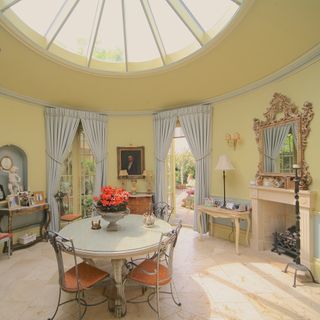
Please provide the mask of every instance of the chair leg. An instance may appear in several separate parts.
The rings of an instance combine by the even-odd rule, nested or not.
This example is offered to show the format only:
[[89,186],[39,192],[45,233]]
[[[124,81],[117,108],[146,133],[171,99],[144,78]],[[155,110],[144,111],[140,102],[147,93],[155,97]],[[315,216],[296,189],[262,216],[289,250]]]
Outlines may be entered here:
[[59,294],[57,306],[55,311],[52,317],[50,318],[47,319],[49,320],[53,320],[55,317],[57,313],[58,309],[60,305],[61,295],[61,288],[59,288]]
[[160,297],[159,290],[159,286],[156,286],[156,295],[157,311],[158,319],[160,320]]
[[[181,302],[179,300],[176,288],[174,283],[173,280],[170,283],[170,288],[172,297],[174,302],[177,306],[181,306]],[[175,294],[177,298],[177,299],[176,301]]]
[[[77,302],[78,306],[79,320],[81,320],[84,316],[87,310],[87,304],[84,298],[84,291],[80,291],[82,292],[77,292],[76,295],[75,299]],[[81,305],[85,307],[84,308],[83,312],[81,312]],[[82,293],[82,298],[81,296]]]
[[11,240],[9,237],[8,244],[8,257],[10,258],[11,253],[12,255],[11,250]]

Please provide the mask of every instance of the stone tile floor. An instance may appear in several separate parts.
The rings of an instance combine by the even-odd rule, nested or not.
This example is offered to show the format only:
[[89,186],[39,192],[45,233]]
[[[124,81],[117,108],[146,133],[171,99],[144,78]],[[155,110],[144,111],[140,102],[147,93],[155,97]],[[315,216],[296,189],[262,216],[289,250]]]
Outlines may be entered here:
[[[202,241],[198,239],[198,235],[190,228],[182,228],[176,249],[174,265],[176,286],[183,306],[178,308],[172,301],[170,296],[162,296],[161,301],[162,319],[210,320],[231,319],[247,320],[270,319],[320,319],[320,285],[307,283],[304,276],[299,276],[296,289],[292,287],[293,281],[293,272],[286,274],[282,272],[289,258],[268,252],[255,252],[246,247],[240,247],[240,255],[235,255],[233,243],[207,236]],[[9,259],[4,255],[0,255],[0,320],[44,320],[53,314],[58,296],[58,288],[57,267],[53,251],[49,243],[43,242],[28,248],[14,252],[13,256]],[[122,319],[157,319],[156,315],[147,304],[128,304],[127,315]],[[106,304],[89,308],[84,318],[89,320],[114,319],[113,315],[108,312]],[[61,308],[56,319],[63,320],[70,320],[77,319],[77,307],[74,303],[65,305]],[[94,289],[90,294],[91,299],[102,294],[102,289]],[[102,261],[97,261],[98,266],[108,269],[110,265]],[[133,294],[133,288],[128,288],[127,297]]]

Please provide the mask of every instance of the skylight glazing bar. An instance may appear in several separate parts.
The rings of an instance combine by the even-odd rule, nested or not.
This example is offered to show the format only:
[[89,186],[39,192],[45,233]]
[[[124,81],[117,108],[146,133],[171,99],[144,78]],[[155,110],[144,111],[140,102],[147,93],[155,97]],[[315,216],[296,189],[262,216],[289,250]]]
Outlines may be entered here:
[[126,27],[125,10],[125,0],[122,0],[122,9],[123,27],[124,44],[125,54],[125,60],[126,72],[128,72],[128,61],[127,44],[127,40]]
[[[92,36],[91,34],[88,50],[90,48],[90,54],[89,52],[88,61],[88,67],[90,67],[91,59],[92,61],[92,56],[94,49],[96,41],[97,36],[99,29],[105,5],[105,0],[101,0],[102,2],[100,9],[99,15],[95,30],[94,35],[92,40]],[[91,49],[90,47],[90,43],[91,45]]]
[[44,35],[45,39],[48,35],[48,34],[56,21],[57,21],[57,19],[63,10],[65,8],[66,4],[69,0],[65,0],[58,12],[54,18],[52,22],[49,26],[45,34]]
[[240,6],[242,4],[243,0],[229,0]]
[[150,5],[148,0],[140,0],[142,6],[148,22],[149,26],[151,30],[158,49],[163,64],[165,65],[165,59],[167,55],[161,37],[160,33],[153,15]]
[[78,4],[80,0],[76,0],[75,2],[66,16],[54,34],[52,38],[49,42],[46,49],[49,50],[50,47],[53,42],[61,30],[72,13]]
[[11,7],[17,3],[21,1],[22,0],[13,0],[12,2],[4,6],[0,11],[3,12],[4,12]]
[[181,20],[189,30],[199,43],[202,46],[206,44],[207,42],[211,40],[207,33],[205,31],[197,20],[183,2],[184,1],[178,0],[166,0],[167,2]]

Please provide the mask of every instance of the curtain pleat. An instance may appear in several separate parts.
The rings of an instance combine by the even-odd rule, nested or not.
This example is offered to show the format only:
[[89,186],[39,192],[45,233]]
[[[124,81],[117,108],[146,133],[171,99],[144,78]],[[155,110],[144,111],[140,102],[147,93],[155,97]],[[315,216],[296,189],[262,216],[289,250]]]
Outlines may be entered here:
[[94,195],[98,195],[101,191],[101,187],[106,184],[106,116],[89,112],[79,112],[84,132],[88,140],[88,143],[93,154],[96,162],[96,172],[94,190]]
[[[195,204],[194,229],[198,230],[197,222],[198,216],[197,209],[197,205],[204,203],[204,199],[210,195],[211,159],[212,131],[212,107],[209,105],[198,105],[196,106],[188,107],[174,110],[161,112],[154,116],[155,144],[156,182],[155,180],[155,193],[156,201],[167,201],[165,162],[174,134],[177,119],[179,119],[192,153],[196,160]],[[202,222],[204,232],[207,232],[208,217]]]
[[165,112],[159,113],[154,116],[155,150],[155,202],[167,202],[167,194],[166,189],[167,183],[166,179],[165,162],[173,137],[177,119],[177,115],[176,111],[169,111]]
[[[187,108],[179,109],[179,120],[184,133],[192,153],[196,161],[195,193],[194,230],[198,231],[198,217],[197,206],[203,204],[206,197],[209,197],[210,193],[211,161],[212,130],[212,107],[209,105],[200,105]],[[208,218],[206,215],[205,218],[202,222],[202,230],[206,233],[208,230]]]
[[55,231],[59,231],[60,225],[60,219],[56,200],[55,200],[54,196],[58,191],[61,167],[75,136],[80,120],[76,111],[58,108],[46,108],[45,113],[46,132],[47,164],[47,201],[49,205],[51,213],[51,221],[49,227],[50,230]]

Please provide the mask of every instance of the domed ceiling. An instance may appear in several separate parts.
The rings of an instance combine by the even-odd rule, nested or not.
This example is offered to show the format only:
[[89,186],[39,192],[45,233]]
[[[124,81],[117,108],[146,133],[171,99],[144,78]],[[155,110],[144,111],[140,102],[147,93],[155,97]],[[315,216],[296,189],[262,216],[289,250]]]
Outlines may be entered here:
[[[139,0],[56,0],[0,0],[0,88],[2,94],[12,94],[33,99],[46,105],[54,105],[103,112],[149,112],[209,101],[224,96],[271,75],[299,59],[311,51],[319,52],[320,30],[320,1],[282,0]],[[213,5],[225,4],[217,9],[203,10]],[[217,21],[218,13],[223,15]]]
[[209,42],[227,25],[239,9],[242,0],[75,0],[24,0],[16,1],[4,1],[0,9],[4,18],[34,43],[51,54],[76,64],[92,69],[120,72],[130,72],[161,67],[180,60],[205,46]]

